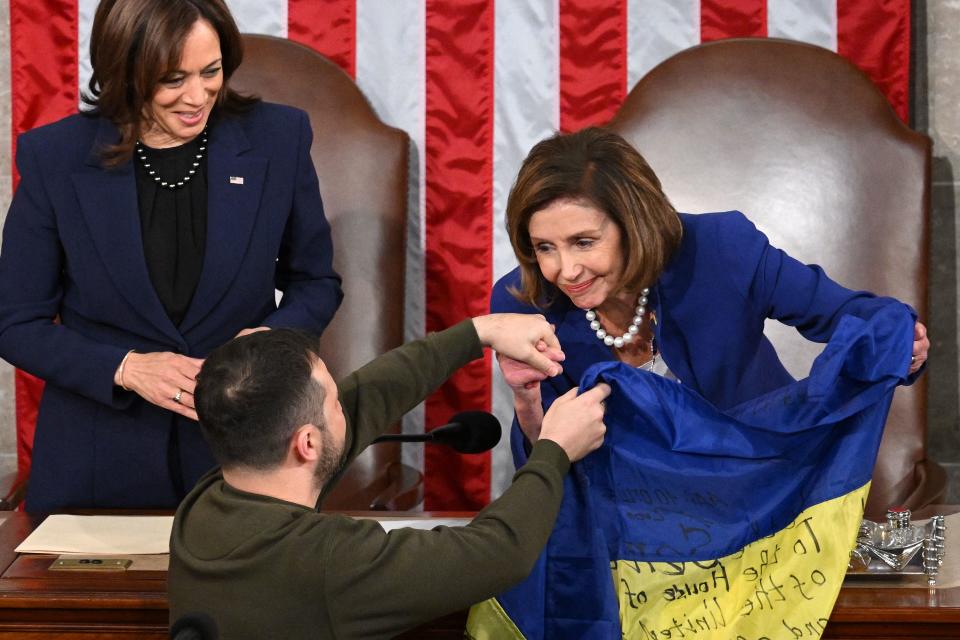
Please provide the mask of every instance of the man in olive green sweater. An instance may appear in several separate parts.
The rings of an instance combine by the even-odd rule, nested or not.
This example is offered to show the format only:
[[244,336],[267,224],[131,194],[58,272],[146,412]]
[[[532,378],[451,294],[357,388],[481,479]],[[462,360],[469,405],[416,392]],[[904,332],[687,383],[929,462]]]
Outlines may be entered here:
[[389,638],[410,627],[489,598],[522,580],[533,566],[553,527],[562,496],[562,480],[571,463],[600,446],[604,433],[602,401],[610,391],[605,384],[575,396],[576,390],[557,400],[543,419],[541,432],[526,465],[517,472],[510,488],[466,526],[425,530],[399,529],[386,533],[377,522],[318,512],[315,507],[325,489],[336,481],[337,473],[378,435],[427,396],[460,367],[481,356],[483,346],[536,367],[546,376],[560,373],[561,350],[552,329],[541,316],[500,314],[478,317],[393,350],[335,384],[316,353],[317,339],[292,330],[265,331],[234,340],[212,353],[198,376],[196,403],[202,430],[223,469],[205,476],[179,507],[172,532],[169,583],[171,621],[196,612],[211,617],[223,639],[266,638]]

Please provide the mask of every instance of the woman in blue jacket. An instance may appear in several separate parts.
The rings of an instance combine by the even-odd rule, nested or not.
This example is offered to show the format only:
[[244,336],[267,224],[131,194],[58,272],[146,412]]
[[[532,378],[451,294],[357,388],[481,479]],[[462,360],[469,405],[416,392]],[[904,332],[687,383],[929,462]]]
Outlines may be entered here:
[[[507,358],[498,358],[505,378],[513,391],[516,414],[512,442],[516,464],[525,462],[528,443],[536,440],[543,413],[555,399],[573,387],[591,364],[614,359],[676,380],[697,392],[721,410],[793,382],[762,330],[767,317],[795,326],[807,339],[826,343],[843,314],[865,317],[895,300],[847,289],[830,280],[819,267],[801,264],[776,248],[739,212],[690,215],[677,213],[667,199],[655,174],[639,153],[617,134],[594,127],[572,134],[555,136],[536,145],[523,163],[507,204],[507,229],[520,266],[494,285],[491,312],[543,313],[554,326],[566,357],[563,375],[551,378]],[[916,323],[912,358],[903,368],[915,374],[926,361],[929,345],[924,325]]]
[[[98,6],[91,37],[92,76],[85,101],[92,109],[20,136],[16,161],[22,179],[7,216],[0,259],[0,357],[47,381],[39,412],[27,504],[31,512],[90,507],[173,507],[214,462],[197,426],[192,394],[199,366],[208,352],[239,334],[281,326],[323,331],[342,300],[339,276],[333,271],[331,239],[310,154],[312,133],[305,112],[231,92],[228,81],[242,60],[242,47],[236,24],[222,0],[105,0]],[[278,307],[274,289],[284,292]]]

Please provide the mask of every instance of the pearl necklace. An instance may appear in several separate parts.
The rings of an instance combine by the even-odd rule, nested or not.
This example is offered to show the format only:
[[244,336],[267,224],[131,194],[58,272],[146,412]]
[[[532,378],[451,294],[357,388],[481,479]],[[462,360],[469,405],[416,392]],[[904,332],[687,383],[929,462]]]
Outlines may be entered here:
[[184,186],[191,180],[200,164],[205,152],[207,143],[207,130],[205,126],[200,135],[200,140],[199,153],[195,154],[195,159],[186,176],[177,181],[172,180],[168,181],[163,180],[156,170],[152,169],[145,152],[144,145],[138,140],[135,146],[137,155],[143,166],[156,183],[162,187],[174,190]]
[[622,336],[616,337],[608,334],[597,318],[596,311],[592,308],[588,309],[585,314],[587,320],[589,321],[591,330],[595,331],[597,338],[603,341],[606,346],[613,346],[619,349],[632,342],[636,337],[638,333],[646,312],[646,307],[648,300],[649,288],[643,288],[637,302],[637,306],[635,310],[635,315],[627,330]]

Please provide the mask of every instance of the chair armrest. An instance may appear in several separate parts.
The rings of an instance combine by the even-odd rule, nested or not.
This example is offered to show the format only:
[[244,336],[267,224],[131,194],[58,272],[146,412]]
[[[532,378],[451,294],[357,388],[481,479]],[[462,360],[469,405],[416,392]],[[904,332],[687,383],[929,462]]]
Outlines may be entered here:
[[28,484],[28,480],[24,478],[20,478],[18,472],[14,471],[6,474],[0,478],[0,496],[4,496],[0,500],[0,511],[9,511],[16,510],[22,503],[24,499]]
[[397,462],[391,462],[383,473],[388,483],[387,487],[372,499],[369,508],[375,511],[409,511],[422,503],[424,496],[423,476],[419,471],[407,465]]

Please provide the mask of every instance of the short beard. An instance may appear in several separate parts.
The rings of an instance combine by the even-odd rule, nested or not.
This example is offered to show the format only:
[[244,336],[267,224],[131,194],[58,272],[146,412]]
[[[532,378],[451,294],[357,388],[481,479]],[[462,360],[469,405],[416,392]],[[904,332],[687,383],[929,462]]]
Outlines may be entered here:
[[329,429],[325,428],[320,430],[322,447],[320,456],[314,474],[314,481],[316,489],[322,491],[330,479],[338,474],[342,468],[344,461],[343,457],[344,452],[342,446],[337,446]]

